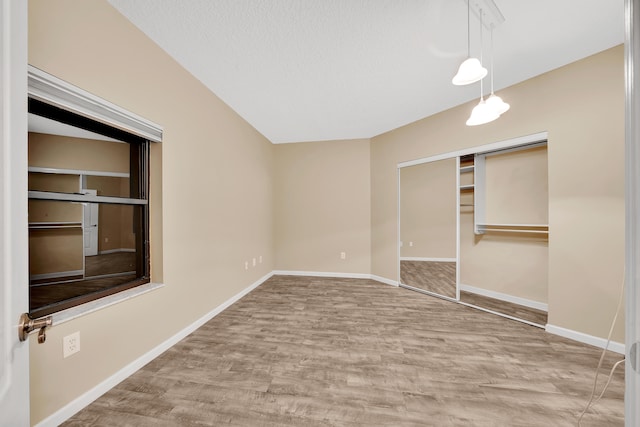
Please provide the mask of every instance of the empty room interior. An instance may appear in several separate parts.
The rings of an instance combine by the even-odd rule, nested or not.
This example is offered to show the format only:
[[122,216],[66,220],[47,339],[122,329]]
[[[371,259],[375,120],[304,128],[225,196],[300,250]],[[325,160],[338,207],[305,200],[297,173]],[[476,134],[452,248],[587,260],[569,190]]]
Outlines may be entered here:
[[[28,243],[29,311],[33,318],[51,317],[53,324],[28,336],[30,425],[297,425],[615,425],[625,424],[625,349],[625,33],[623,0],[513,2],[509,0],[329,1],[28,0],[29,131],[24,173],[28,196]],[[45,94],[63,88],[130,118],[130,127],[65,106]],[[460,83],[466,58],[480,58],[484,76]]]

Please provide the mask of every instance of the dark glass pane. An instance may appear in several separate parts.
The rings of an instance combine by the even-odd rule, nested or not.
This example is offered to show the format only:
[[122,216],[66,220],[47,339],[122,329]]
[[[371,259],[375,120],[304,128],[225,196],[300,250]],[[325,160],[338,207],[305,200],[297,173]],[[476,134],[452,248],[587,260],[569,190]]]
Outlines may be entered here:
[[80,175],[66,174],[53,174],[47,173],[29,172],[28,177],[28,191],[60,192],[58,193],[79,193],[81,186]]
[[[89,300],[94,299],[149,278],[149,270],[146,246],[146,206],[66,202],[38,200],[29,200],[30,312],[42,315],[78,304],[78,299]],[[47,221],[51,217],[56,221]]]
[[86,176],[84,188],[87,189],[96,190],[98,196],[119,197],[130,198],[130,181],[128,177],[89,176]]

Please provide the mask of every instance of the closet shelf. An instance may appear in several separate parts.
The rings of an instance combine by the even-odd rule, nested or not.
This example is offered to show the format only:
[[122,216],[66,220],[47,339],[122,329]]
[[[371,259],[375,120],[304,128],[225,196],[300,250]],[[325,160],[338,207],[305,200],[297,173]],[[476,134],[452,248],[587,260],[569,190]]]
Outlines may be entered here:
[[471,166],[461,166],[459,170],[460,170],[460,173],[466,173],[473,172],[474,170],[474,165],[469,165]]
[[469,184],[467,185],[462,185],[459,187],[461,191],[469,191],[474,189],[474,184]]
[[78,228],[82,228],[82,222],[29,222],[29,229],[61,229]]
[[548,224],[476,224],[476,234],[482,234],[485,232],[505,232],[518,233],[541,234],[549,235],[549,228]]

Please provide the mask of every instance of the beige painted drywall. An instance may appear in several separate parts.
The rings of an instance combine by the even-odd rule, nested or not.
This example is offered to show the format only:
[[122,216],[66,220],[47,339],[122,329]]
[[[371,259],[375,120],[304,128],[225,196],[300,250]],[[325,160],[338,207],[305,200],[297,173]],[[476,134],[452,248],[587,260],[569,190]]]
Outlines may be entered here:
[[[599,337],[606,337],[618,300],[622,280],[624,253],[624,106],[623,47],[619,46],[500,91],[500,95],[513,107],[495,122],[476,127],[466,127],[465,122],[476,101],[460,106],[373,138],[371,146],[372,216],[372,274],[397,280],[397,188],[396,163],[545,131],[549,134],[548,160],[549,196],[548,299],[550,324]],[[612,339],[624,342],[624,320],[619,318]]]
[[536,147],[530,149],[485,156],[485,222],[492,224],[548,224],[548,164],[546,147]]
[[[95,386],[274,269],[273,212],[273,147],[269,142],[167,55],[105,1],[49,0],[30,0],[29,5],[29,62],[34,66],[161,125],[164,129],[163,143],[151,145],[151,250],[152,280],[165,282],[163,288],[53,327],[47,332],[47,343],[39,346],[33,338],[30,345],[31,422],[37,423]],[[81,333],[81,351],[66,359],[62,359],[62,337],[76,331]],[[245,270],[245,261],[263,256],[263,263]]]
[[457,191],[456,180],[457,168],[455,159],[451,158],[407,167],[400,169],[400,215],[401,257],[436,258],[456,258],[457,243],[456,228]]
[[[340,141],[285,144],[275,146],[275,231],[277,252],[276,270],[370,274],[370,219],[369,140]],[[345,252],[346,259],[341,259],[341,252]]]

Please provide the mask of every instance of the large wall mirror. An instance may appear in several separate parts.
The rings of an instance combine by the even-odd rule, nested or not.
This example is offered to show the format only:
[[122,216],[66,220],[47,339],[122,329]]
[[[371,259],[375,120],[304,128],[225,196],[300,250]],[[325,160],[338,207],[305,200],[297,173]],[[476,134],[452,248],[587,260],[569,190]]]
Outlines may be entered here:
[[546,134],[543,133],[449,154],[399,164],[399,280],[402,287],[438,296],[541,327],[547,323],[548,259],[548,186]]
[[142,227],[146,217],[144,201],[140,201],[141,187],[139,179],[131,177],[132,166],[139,163],[141,145],[128,143],[30,113],[28,141],[29,236],[30,312],[40,314],[66,308],[80,299],[90,301],[96,293],[108,293],[141,281],[148,275],[148,259],[142,240],[146,239]]
[[399,172],[400,188],[400,280],[402,285],[453,299],[457,298],[456,275],[457,244],[456,219],[457,199],[456,195],[457,179],[456,158],[450,158],[401,168]]

